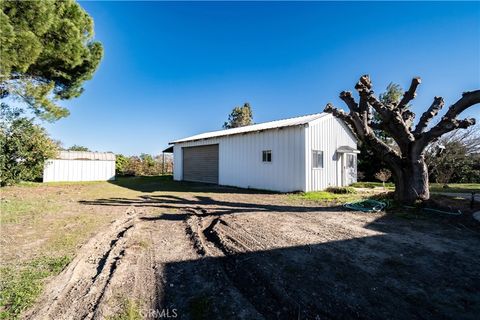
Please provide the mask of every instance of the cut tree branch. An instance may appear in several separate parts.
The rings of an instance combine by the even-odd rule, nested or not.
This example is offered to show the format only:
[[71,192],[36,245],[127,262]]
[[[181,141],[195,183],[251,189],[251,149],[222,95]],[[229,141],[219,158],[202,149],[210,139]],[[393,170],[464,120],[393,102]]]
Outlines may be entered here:
[[363,121],[353,111],[349,114],[340,109],[335,108],[332,104],[328,103],[323,112],[331,113],[334,116],[342,120],[351,128],[353,132],[360,140],[364,141],[374,148],[377,153],[382,158],[391,163],[394,163],[398,165],[401,161],[401,156],[392,148],[376,137],[371,127],[363,125]]
[[344,121],[345,124],[348,125],[352,132],[353,133],[357,136],[359,135],[359,131],[358,133],[357,130],[355,122],[351,116],[342,110],[340,109],[335,108],[331,103],[328,103],[325,108],[324,112],[330,113],[337,118]]
[[463,93],[462,98],[449,107],[449,109],[445,115],[442,118],[440,122],[428,131],[423,133],[420,140],[426,145],[432,141],[436,140],[439,137],[444,134],[459,128],[466,128],[474,124],[475,124],[475,119],[471,119],[457,120],[456,117],[458,115],[466,109],[476,104],[480,103],[480,89],[475,91],[467,92]]
[[480,90],[475,90],[477,91],[465,92],[463,93],[461,98],[455,103],[451,106],[450,105],[449,109],[445,115],[446,118],[454,119],[454,118],[466,109],[476,104],[480,103]]
[[345,103],[352,112],[357,112],[359,111],[359,107],[352,96],[352,93],[348,91],[343,91],[340,93],[340,97]]
[[433,119],[443,107],[444,105],[444,101],[442,97],[435,97],[433,102],[432,104],[427,111],[423,113],[413,133],[416,136],[422,133],[426,128],[431,119]]
[[421,82],[421,78],[417,77],[416,77],[412,79],[411,84],[408,90],[404,93],[403,97],[397,106],[398,106],[399,110],[403,112],[403,111],[411,100],[413,100],[416,96],[416,91],[418,86]]

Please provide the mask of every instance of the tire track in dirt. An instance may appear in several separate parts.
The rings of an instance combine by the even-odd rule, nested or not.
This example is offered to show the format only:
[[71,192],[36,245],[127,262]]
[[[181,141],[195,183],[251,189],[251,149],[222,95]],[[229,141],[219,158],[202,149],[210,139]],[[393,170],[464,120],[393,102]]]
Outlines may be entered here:
[[135,229],[136,213],[127,210],[126,216],[112,223],[107,231],[98,234],[87,242],[80,250],[72,262],[60,274],[50,281],[35,307],[24,315],[25,319],[89,319],[96,318],[99,306],[104,299],[108,288],[121,262],[125,255],[126,245],[129,236]]
[[212,218],[205,214],[189,217],[186,221],[186,231],[190,238],[194,247],[200,255],[219,257],[221,258],[222,271],[229,284],[239,292],[264,319],[293,319],[299,317],[301,312],[305,314],[309,310],[309,306],[295,301],[282,286],[282,281],[270,272],[271,268],[259,265],[255,255],[262,256],[262,251],[267,250],[267,245],[246,230],[239,224],[234,221],[228,222],[219,217]]

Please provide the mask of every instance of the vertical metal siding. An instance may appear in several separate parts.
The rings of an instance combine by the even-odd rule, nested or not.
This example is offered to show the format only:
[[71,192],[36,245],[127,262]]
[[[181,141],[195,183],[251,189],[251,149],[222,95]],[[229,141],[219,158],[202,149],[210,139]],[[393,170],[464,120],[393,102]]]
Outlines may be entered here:
[[115,180],[115,161],[105,160],[74,160],[54,159],[50,159],[45,162],[43,176],[43,182],[76,181],[96,181]]
[[[285,192],[302,190],[306,190],[305,177],[305,126],[298,126],[249,133],[195,141],[174,144],[174,180],[183,180],[182,172],[183,162],[182,147],[197,146],[211,144],[219,144],[219,184],[248,188],[265,189]],[[262,150],[272,150],[272,163],[262,163]]]
[[[322,190],[330,186],[341,186],[341,170],[342,166],[341,159],[335,151],[341,146],[349,146],[356,149],[357,144],[355,139],[340,122],[341,121],[332,116],[329,116],[310,123],[306,130],[306,148],[305,150],[307,191],[313,191]],[[324,167],[319,169],[312,169],[312,150],[319,150],[324,152]]]

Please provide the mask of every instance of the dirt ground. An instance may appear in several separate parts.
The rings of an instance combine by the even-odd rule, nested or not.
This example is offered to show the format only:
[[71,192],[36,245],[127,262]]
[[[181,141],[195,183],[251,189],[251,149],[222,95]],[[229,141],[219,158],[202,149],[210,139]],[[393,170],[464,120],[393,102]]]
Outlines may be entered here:
[[47,284],[37,303],[22,316],[27,319],[156,319],[169,318],[192,319],[422,319],[478,319],[480,311],[480,229],[470,216],[444,218],[392,212],[375,214],[345,211],[338,207],[324,207],[312,202],[292,201],[289,196],[210,187],[205,191],[200,187],[191,191],[140,189],[121,197],[78,199],[75,204],[90,212],[115,212],[115,219],[83,244],[67,267]]

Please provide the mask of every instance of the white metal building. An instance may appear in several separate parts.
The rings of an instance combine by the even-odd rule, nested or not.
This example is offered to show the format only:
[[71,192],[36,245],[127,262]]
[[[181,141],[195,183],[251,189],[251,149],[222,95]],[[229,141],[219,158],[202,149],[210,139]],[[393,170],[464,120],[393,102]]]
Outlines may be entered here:
[[115,180],[115,154],[108,152],[94,152],[72,151],[60,151],[55,159],[49,159],[44,162],[43,182],[66,181],[98,181]]
[[356,139],[348,128],[339,120],[327,113],[319,113],[310,115],[201,134],[170,142],[174,147],[174,179],[179,180],[215,183],[222,185],[278,191],[282,192],[322,190],[330,186],[344,186],[356,182],[356,144]]

